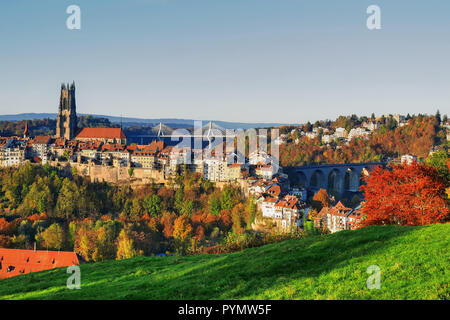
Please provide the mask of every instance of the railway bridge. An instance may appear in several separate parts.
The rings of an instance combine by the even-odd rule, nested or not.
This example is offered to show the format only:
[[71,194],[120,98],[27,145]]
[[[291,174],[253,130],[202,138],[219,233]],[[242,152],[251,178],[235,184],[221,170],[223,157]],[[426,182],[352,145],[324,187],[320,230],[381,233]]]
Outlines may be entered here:
[[369,175],[371,170],[376,166],[385,166],[385,163],[370,162],[370,163],[329,164],[321,165],[314,165],[290,167],[286,168],[289,175],[295,175],[290,179],[295,182],[300,186],[311,192],[315,192],[322,188],[328,191],[333,190],[341,195],[345,192],[358,192],[362,181],[362,177]]

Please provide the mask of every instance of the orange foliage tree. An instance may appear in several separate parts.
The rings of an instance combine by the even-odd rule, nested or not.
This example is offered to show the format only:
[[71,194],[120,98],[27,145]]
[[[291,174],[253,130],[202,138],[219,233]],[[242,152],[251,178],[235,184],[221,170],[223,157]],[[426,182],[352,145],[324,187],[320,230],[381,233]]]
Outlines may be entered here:
[[160,223],[162,226],[163,230],[163,234],[168,238],[173,236],[173,231],[174,222],[176,218],[176,215],[173,213],[168,212],[164,212],[162,216],[160,218]]
[[228,210],[221,210],[220,213],[219,217],[220,217],[219,221],[220,227],[222,230],[228,231],[231,227],[232,223],[232,219],[231,214]]
[[331,203],[330,202],[329,196],[326,190],[324,189],[320,189],[313,197],[312,207],[318,211],[319,211],[324,207],[329,207]]
[[187,237],[191,235],[192,231],[192,227],[190,223],[189,222],[189,218],[186,214],[177,218],[174,223],[173,232],[173,236],[177,239],[181,240],[185,240]]
[[363,207],[362,212],[365,218],[362,224],[367,225],[400,224],[398,225],[423,225],[448,221],[450,213],[448,206],[445,199],[445,183],[436,170],[436,169],[426,165],[414,163],[410,165],[404,165],[394,166],[391,170],[378,167],[373,170],[370,176],[364,178],[367,184],[360,188],[364,192],[366,201]]
[[0,218],[0,233],[6,235],[8,235],[10,233],[11,229],[11,224],[4,218]]

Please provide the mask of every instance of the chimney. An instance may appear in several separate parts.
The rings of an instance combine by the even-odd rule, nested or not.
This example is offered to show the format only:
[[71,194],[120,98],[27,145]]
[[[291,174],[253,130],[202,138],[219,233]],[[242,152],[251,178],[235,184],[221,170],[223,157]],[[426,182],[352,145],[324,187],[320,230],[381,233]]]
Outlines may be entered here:
[[34,253],[36,253],[36,242],[34,242]]

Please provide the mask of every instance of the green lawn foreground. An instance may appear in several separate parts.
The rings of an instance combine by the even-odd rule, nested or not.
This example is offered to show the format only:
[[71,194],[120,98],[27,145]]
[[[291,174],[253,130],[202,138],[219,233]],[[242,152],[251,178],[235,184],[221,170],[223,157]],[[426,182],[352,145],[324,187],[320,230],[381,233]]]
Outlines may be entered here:
[[[298,240],[291,240],[230,254],[177,257],[139,257],[127,260],[81,265],[81,289],[70,290],[65,286],[69,276],[64,268],[24,275],[9,279],[0,280],[0,299],[173,299],[450,299],[450,251],[450,223],[419,227],[375,226],[353,231],[343,231],[330,235],[316,236]],[[367,267],[377,265],[381,270],[381,288],[369,290],[366,285],[368,276]]]

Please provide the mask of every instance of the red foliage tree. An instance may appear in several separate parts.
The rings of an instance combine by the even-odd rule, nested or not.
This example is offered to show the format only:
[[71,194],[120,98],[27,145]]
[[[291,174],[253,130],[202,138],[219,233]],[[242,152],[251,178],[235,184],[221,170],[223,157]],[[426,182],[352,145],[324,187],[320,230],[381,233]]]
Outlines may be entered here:
[[204,228],[200,225],[196,228],[195,235],[196,236],[192,237],[198,241],[200,241],[204,239],[205,237],[205,232]]
[[6,235],[10,234],[11,230],[11,224],[4,218],[0,218],[0,233]]
[[163,232],[166,238],[167,237],[168,238],[173,236],[174,226],[174,222],[176,218],[176,215],[172,213],[168,212],[164,212],[162,216],[160,218],[160,224],[161,224],[163,228]]
[[46,220],[48,219],[48,217],[46,213],[40,213],[42,214],[35,213],[37,214],[34,214],[29,217],[28,216],[28,220],[33,221],[31,222]]
[[364,192],[366,201],[363,207],[362,212],[365,219],[362,224],[366,226],[371,225],[396,224],[405,225],[423,225],[448,221],[450,215],[450,211],[444,198],[445,190],[445,182],[440,178],[436,169],[426,165],[414,163],[410,165],[403,165],[395,166],[390,170],[379,167],[375,168],[369,176],[365,178],[366,184],[360,188]]
[[11,238],[9,236],[0,234],[0,248],[11,248],[12,244]]
[[222,210],[220,213],[219,217],[219,221],[220,229],[226,231],[228,231],[231,227],[232,223],[232,219],[231,214],[228,210]]

